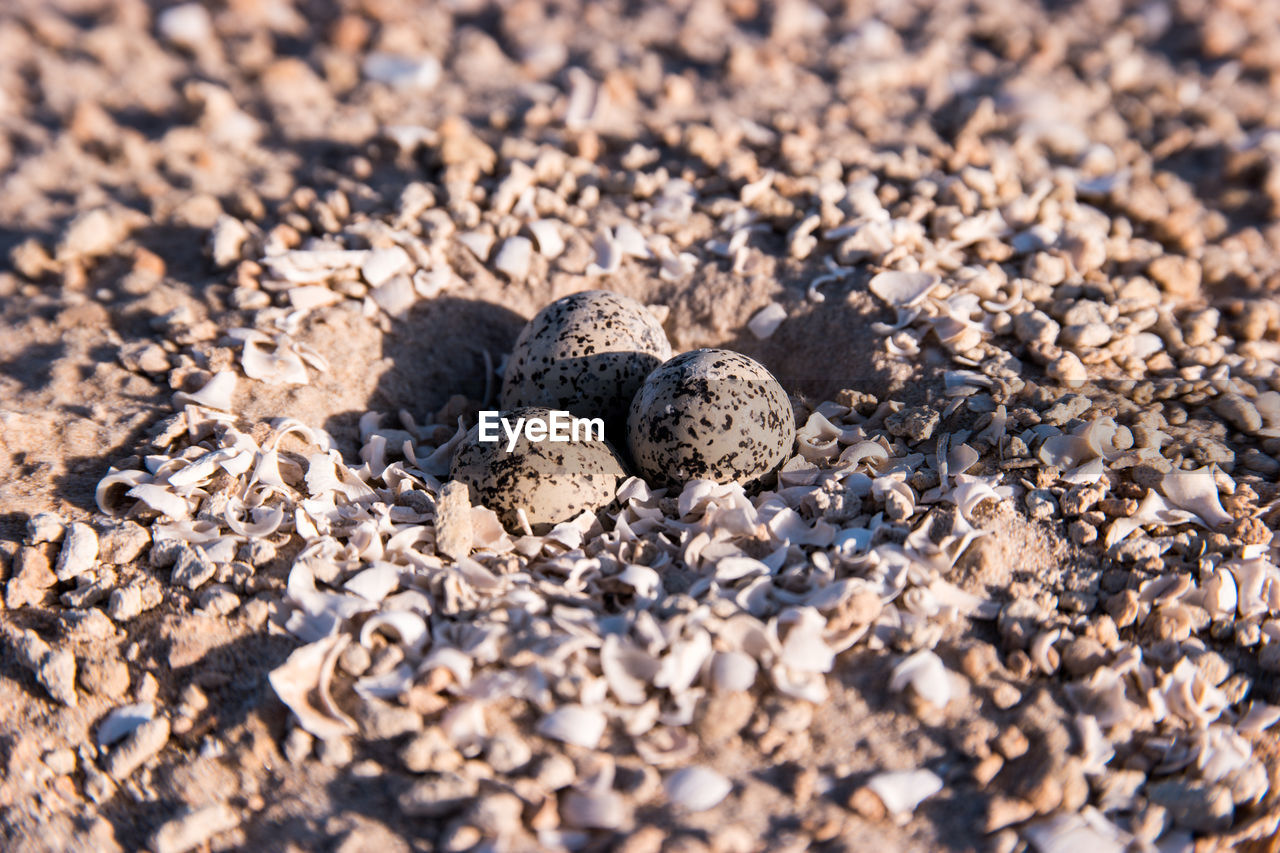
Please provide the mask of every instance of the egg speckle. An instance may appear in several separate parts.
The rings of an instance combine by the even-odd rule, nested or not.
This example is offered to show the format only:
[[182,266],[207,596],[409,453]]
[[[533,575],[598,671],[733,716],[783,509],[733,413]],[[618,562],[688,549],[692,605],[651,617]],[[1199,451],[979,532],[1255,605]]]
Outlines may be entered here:
[[505,370],[500,400],[503,410],[525,406],[544,406],[565,410],[582,417],[603,417],[610,434],[622,438],[630,402],[647,375],[671,355],[670,345],[659,322],[644,306],[627,296],[596,290],[572,294],[549,304],[530,321],[519,336]]
[[727,350],[701,349],[678,355],[650,373],[632,402],[628,422],[628,445],[636,466],[650,482],[676,486],[694,478],[748,484],[773,470],[791,451],[795,436],[794,414],[785,391],[768,370],[748,356]]
[[[622,463],[613,448],[604,440],[554,441],[532,441],[522,433],[509,453],[507,435],[499,428],[497,442],[480,442],[478,425],[470,430],[454,454],[450,468],[450,477],[467,485],[472,502],[494,510],[508,529],[518,529],[517,509],[523,509],[535,533],[544,533],[554,524],[574,518],[584,511],[596,511],[613,501],[619,481],[627,476]],[[540,407],[526,407],[503,412],[502,416],[515,428],[518,418],[550,420],[552,409]]]

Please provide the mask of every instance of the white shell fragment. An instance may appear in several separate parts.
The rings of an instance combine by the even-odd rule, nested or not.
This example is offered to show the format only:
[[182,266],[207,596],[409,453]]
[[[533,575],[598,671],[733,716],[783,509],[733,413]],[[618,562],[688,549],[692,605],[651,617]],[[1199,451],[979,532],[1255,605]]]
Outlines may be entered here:
[[233,330],[232,335],[243,341],[244,345],[241,361],[245,374],[251,378],[261,380],[269,384],[306,384],[309,380],[304,362],[300,353],[292,347],[286,336],[276,336],[272,351],[268,352],[262,345],[273,343],[270,337],[262,333],[249,330]]
[[560,232],[560,225],[557,221],[544,219],[528,223],[526,227],[536,243],[538,252],[547,259],[552,260],[560,256],[564,251],[566,244]]
[[269,673],[269,680],[277,695],[294,713],[300,725],[313,735],[322,739],[341,737],[353,734],[358,730],[355,722],[337,707],[329,693],[329,685],[337,656],[349,641],[348,635],[334,635],[296,649],[282,665]]
[[263,263],[271,274],[278,279],[297,284],[314,284],[326,281],[343,271],[357,269],[364,263],[369,254],[368,250],[295,250],[264,258]]
[[717,690],[729,692],[749,690],[754,684],[758,670],[758,665],[753,657],[743,652],[729,651],[731,652],[719,652],[714,655],[711,672],[713,682]]
[[598,710],[575,704],[567,704],[559,707],[541,719],[537,726],[537,733],[546,737],[587,748],[596,748],[604,733],[607,721],[603,713]]
[[165,487],[157,484],[142,483],[131,488],[126,494],[130,497],[136,498],[148,507],[167,516],[172,519],[180,521],[190,517],[190,507],[186,500],[174,494]]
[[658,671],[658,663],[652,656],[611,634],[605,638],[600,650],[601,668],[611,690],[618,700],[631,705],[643,704],[648,698],[647,684],[653,681]]
[[225,411],[232,411],[232,402],[237,382],[236,374],[232,371],[225,370],[217,372],[199,391],[190,394],[181,391],[174,395],[175,404],[181,405],[189,403]]
[[691,812],[705,811],[719,804],[732,790],[732,783],[720,773],[701,765],[694,765],[677,770],[668,776],[664,783],[667,798],[671,803]]
[[929,769],[883,772],[875,775],[866,783],[866,787],[880,799],[886,810],[900,823],[906,823],[919,803],[939,792],[943,786],[943,780]]
[[755,313],[748,323],[748,328],[757,339],[765,339],[771,336],[787,317],[786,311],[780,303],[771,302]]
[[922,650],[904,659],[894,668],[890,681],[890,690],[901,691],[910,686],[919,697],[939,708],[944,707],[951,698],[952,690],[949,674],[941,659],[932,651]]
[[1129,848],[1122,832],[1094,809],[1088,807],[1079,814],[1060,814],[1031,823],[1022,831],[1038,853],[1075,853],[1082,850],[1091,853],[1121,853]]
[[1232,517],[1223,509],[1219,499],[1217,486],[1210,467],[1204,467],[1191,471],[1176,470],[1165,474],[1161,482],[1161,488],[1169,502],[1174,506],[1195,514],[1208,527],[1218,527],[1232,521]]
[[387,248],[370,250],[360,265],[360,274],[370,286],[377,288],[401,273],[409,271],[413,264],[407,252],[398,245]]
[[871,279],[868,286],[871,292],[891,306],[909,308],[921,302],[940,282],[939,276],[934,273],[889,271],[878,274]]
[[504,241],[493,260],[494,268],[515,281],[522,280],[528,275],[533,248],[532,242],[527,238],[519,236],[511,236]]

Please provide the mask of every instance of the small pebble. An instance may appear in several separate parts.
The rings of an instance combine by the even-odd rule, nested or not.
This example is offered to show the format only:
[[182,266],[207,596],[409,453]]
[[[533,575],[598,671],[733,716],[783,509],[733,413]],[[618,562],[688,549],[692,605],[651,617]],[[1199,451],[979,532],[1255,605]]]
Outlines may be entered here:
[[56,543],[62,540],[66,529],[66,525],[62,517],[52,512],[40,512],[31,517],[28,521],[26,526],[28,543],[34,545],[46,542]]
[[69,525],[55,568],[55,573],[59,581],[69,580],[92,568],[95,564],[99,553],[99,537],[92,527],[81,522],[76,522]]
[[216,835],[238,827],[241,821],[240,811],[224,803],[216,803],[171,819],[162,825],[152,837],[152,847],[155,853],[187,853],[205,845]]
[[170,723],[167,717],[161,716],[142,724],[132,731],[122,743],[112,749],[105,761],[103,767],[107,774],[118,783],[125,780],[165,746],[170,736]]
[[436,551],[456,561],[470,554],[473,541],[473,531],[471,517],[471,507],[467,485],[454,479],[444,485],[437,503],[435,524],[436,532]]
[[1216,399],[1213,406],[1215,411],[1236,429],[1248,435],[1252,435],[1262,428],[1263,420],[1256,407],[1247,400],[1236,394],[1225,394]]

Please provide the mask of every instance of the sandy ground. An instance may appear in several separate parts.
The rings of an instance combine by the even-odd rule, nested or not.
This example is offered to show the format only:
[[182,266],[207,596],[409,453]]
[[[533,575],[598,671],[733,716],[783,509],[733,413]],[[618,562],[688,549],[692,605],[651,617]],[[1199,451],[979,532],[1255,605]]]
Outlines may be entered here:
[[[1280,316],[1274,211],[1280,202],[1279,19],[1274,4],[1149,3],[1121,12],[1095,4],[576,3],[229,0],[197,4],[13,0],[0,13],[0,268],[0,628],[0,846],[10,850],[449,850],[542,848],[650,850],[1071,850],[1104,844],[1054,819],[1098,816],[1116,849],[1275,849],[1280,749],[1268,728],[1243,733],[1249,760],[1230,781],[1207,777],[1208,733],[1279,701],[1275,598],[1252,616],[1200,619],[1190,598],[1169,618],[1122,617],[1123,594],[1167,573],[1205,583],[1191,552],[1232,560],[1269,555],[1280,442],[1264,404],[1230,422],[1204,388],[1219,364],[1252,401],[1271,390]],[[110,468],[141,469],[178,390],[194,394],[220,369],[238,373],[233,409],[248,429],[284,415],[327,430],[354,465],[368,411],[446,424],[486,400],[487,360],[501,361],[527,319],[556,297],[602,286],[667,309],[664,326],[675,351],[718,345],[756,357],[794,394],[800,418],[824,399],[946,410],[946,373],[1014,353],[1027,388],[946,415],[933,438],[870,428],[930,455],[940,434],[982,430],[997,402],[1025,429],[1071,392],[1090,402],[1056,424],[1068,431],[1105,415],[1136,431],[1156,411],[1179,467],[1215,463],[1234,478],[1217,531],[1185,524],[1141,533],[1184,540],[1133,560],[1080,533],[1063,500],[1070,486],[1038,455],[987,446],[976,472],[1003,474],[1016,495],[974,510],[985,535],[943,571],[948,583],[1006,608],[1001,619],[938,618],[925,633],[841,652],[816,703],[760,688],[745,701],[705,697],[691,724],[695,759],[733,782],[730,796],[698,813],[664,799],[656,772],[618,736],[606,746],[628,814],[610,827],[575,826],[567,785],[532,792],[535,771],[496,772],[468,756],[480,793],[449,809],[412,808],[423,774],[404,765],[405,734],[311,741],[266,679],[302,643],[279,626],[292,553],[287,543],[222,605],[173,584],[145,547],[88,579],[55,579],[65,532],[36,533],[39,513],[108,530],[94,491]],[[989,322],[980,348],[946,345],[944,327],[906,321],[869,283],[882,269],[925,269],[958,278],[947,250],[1027,282],[1022,298],[1084,337],[1096,331],[1062,316],[1079,303],[1122,305],[1136,277],[1152,287],[1156,329],[1173,360],[1133,364],[1119,348],[1013,332],[1018,307]],[[1156,719],[1108,734],[1114,757],[1091,770],[1070,687],[1091,669],[1038,671],[1032,636],[1054,628],[1062,658],[1073,638],[1096,640],[1110,666],[1130,643],[1168,675],[1179,658],[1222,661],[1213,689],[1232,700],[1201,725]],[[395,227],[407,228],[448,283],[393,310],[356,274],[335,276],[333,299],[290,320],[291,296],[258,261],[292,247],[389,247]],[[512,276],[455,239],[460,233],[523,234],[493,199],[518,160],[538,171],[538,216],[565,222],[566,251]],[[634,257],[603,277],[589,274],[601,228],[644,219],[667,183],[680,177],[698,188],[699,208],[665,233],[698,264],[676,276]],[[247,379],[232,328],[282,328],[328,362],[297,385]],[[843,188],[870,175],[893,219],[927,223],[929,238],[894,233],[890,248],[849,248],[835,229],[852,216]],[[112,708],[150,702],[169,723],[168,736],[120,773],[94,735]],[[943,708],[887,686],[904,655],[928,647],[964,685]],[[928,767],[944,787],[893,820],[864,787],[880,772]],[[534,765],[564,753],[588,776],[595,752],[533,736],[534,710],[495,702],[489,723],[534,741]],[[1020,223],[940,248],[933,234],[997,208],[1010,224],[1019,198],[1042,205]],[[747,250],[718,252],[708,242],[731,238],[723,219],[763,176]],[[157,579],[154,605],[125,619],[110,617],[112,588]],[[1134,514],[1145,481],[1131,468],[1111,480],[1118,518]],[[49,659],[30,652],[32,637],[75,658],[72,685],[59,696]],[[772,301],[787,319],[767,338],[746,323]],[[476,804],[517,793],[516,829]],[[917,353],[895,357],[884,341],[898,330],[916,331]],[[1043,246],[1025,250],[1014,237],[1038,223],[1054,230]],[[1104,218],[1068,228],[1078,191]],[[814,212],[817,247],[799,249],[795,228]],[[1226,797],[1226,813],[1187,816],[1193,803]],[[1024,497],[1039,488],[1054,502],[1041,514]],[[1200,742],[1181,766],[1168,752]],[[100,595],[75,598],[99,579]]]

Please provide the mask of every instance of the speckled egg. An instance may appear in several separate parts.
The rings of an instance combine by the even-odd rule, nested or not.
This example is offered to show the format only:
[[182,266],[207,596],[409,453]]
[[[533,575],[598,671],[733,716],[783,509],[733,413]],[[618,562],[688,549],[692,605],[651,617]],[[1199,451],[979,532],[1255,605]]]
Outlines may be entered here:
[[616,293],[594,290],[569,295],[548,305],[530,321],[519,336],[505,370],[499,405],[504,409],[526,406],[544,406],[566,410],[583,417],[603,417],[610,435],[621,441],[624,436],[628,407],[647,374],[671,356],[671,347],[658,320],[639,302]]
[[[509,530],[518,530],[517,510],[522,508],[535,532],[543,533],[554,524],[572,519],[585,510],[596,511],[613,501],[619,483],[627,474],[617,453],[607,441],[594,439],[563,442],[534,441],[522,430],[513,447],[508,452],[508,438],[503,426],[497,427],[497,442],[480,441],[480,424],[472,428],[454,453],[450,468],[450,477],[467,485],[471,501],[494,510]],[[553,410],[543,407],[525,407],[501,413],[514,431],[519,418],[549,420]]]
[[775,469],[791,451],[795,436],[794,414],[785,391],[769,371],[752,359],[739,353],[717,349],[701,349],[675,356],[649,375],[632,402],[628,422],[628,444],[636,467],[650,482],[676,486],[695,478],[748,484]]

